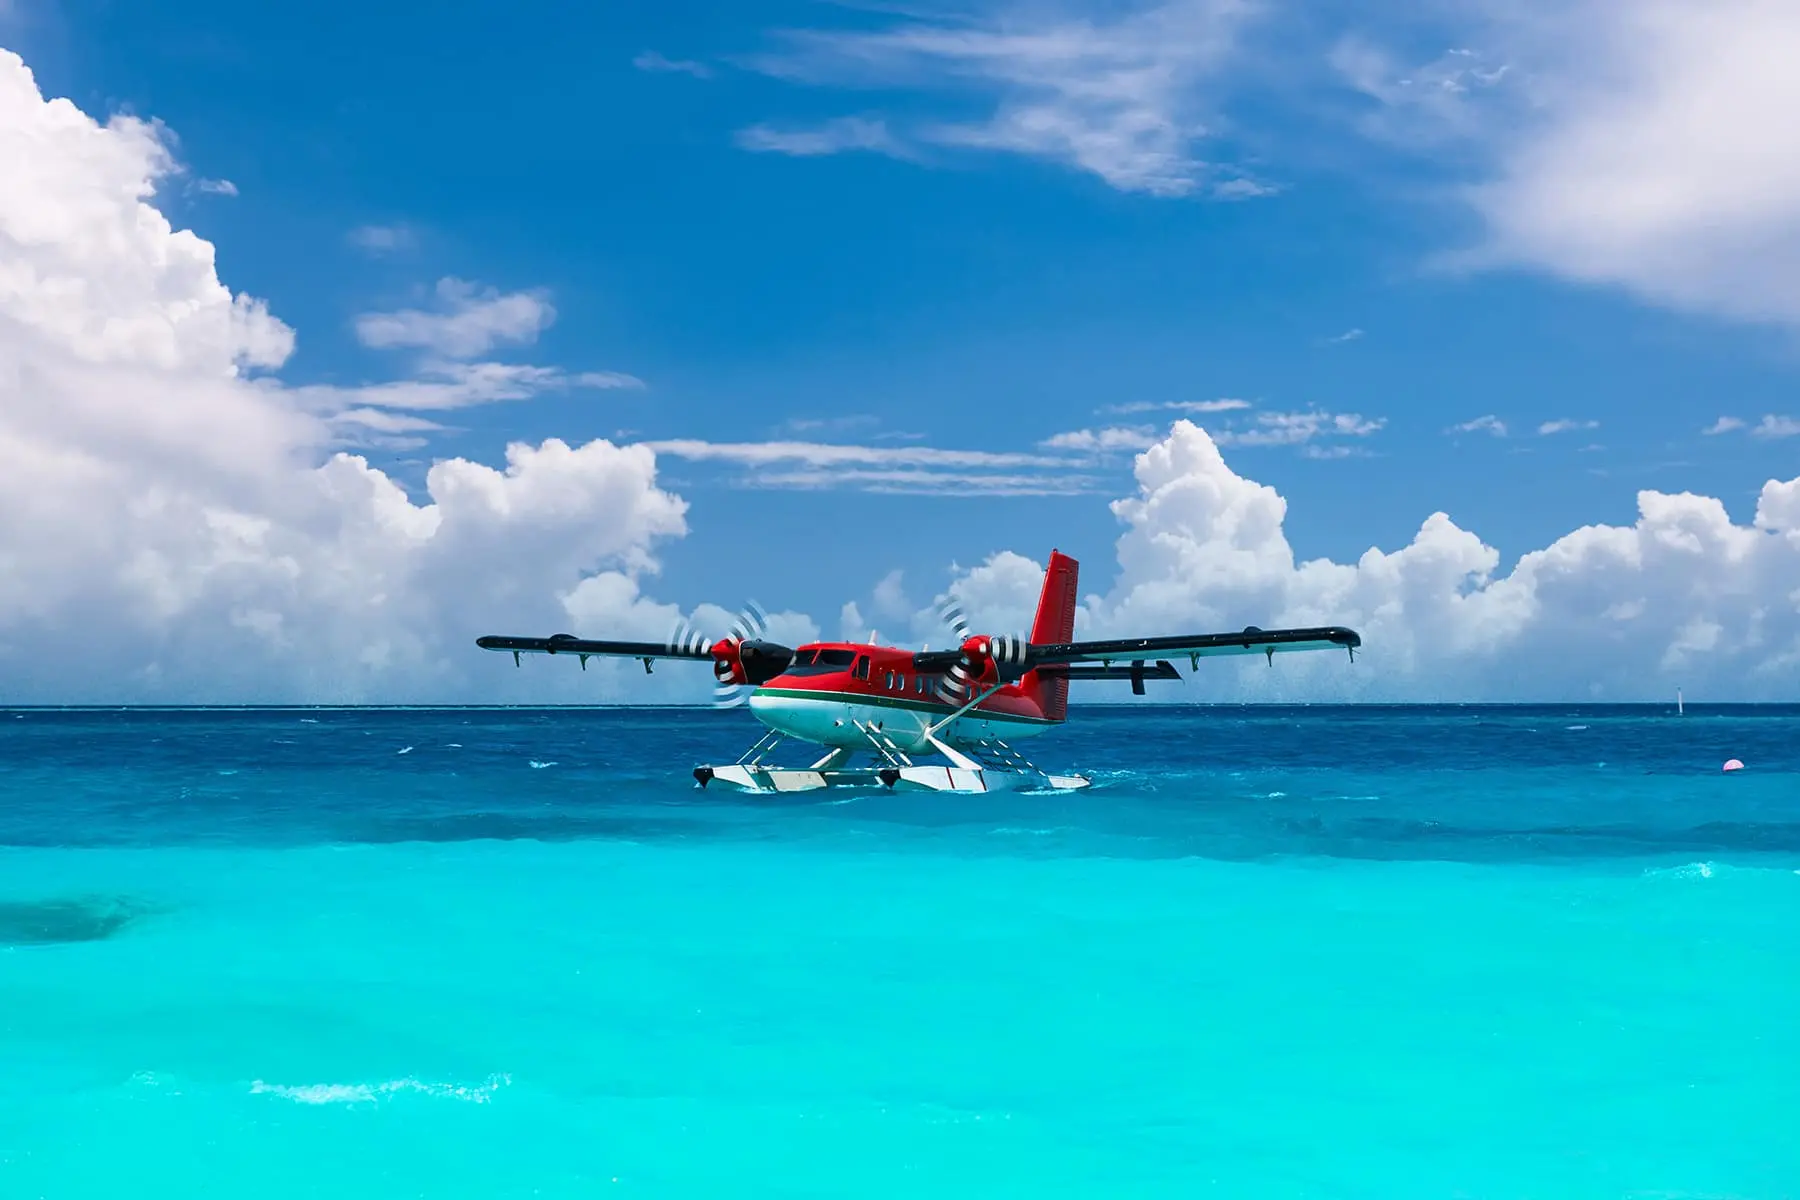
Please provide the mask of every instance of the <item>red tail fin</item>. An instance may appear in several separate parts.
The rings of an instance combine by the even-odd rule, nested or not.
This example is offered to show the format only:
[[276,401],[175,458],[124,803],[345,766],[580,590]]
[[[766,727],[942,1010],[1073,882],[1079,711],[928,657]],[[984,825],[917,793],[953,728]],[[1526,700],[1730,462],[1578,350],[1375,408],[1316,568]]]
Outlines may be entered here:
[[[1050,556],[1030,638],[1033,644],[1065,643],[1072,640],[1077,602],[1078,562],[1054,549]],[[1056,721],[1066,720],[1069,682],[1065,679],[1043,679],[1034,671],[1025,674],[1020,686],[1041,708],[1046,718]]]

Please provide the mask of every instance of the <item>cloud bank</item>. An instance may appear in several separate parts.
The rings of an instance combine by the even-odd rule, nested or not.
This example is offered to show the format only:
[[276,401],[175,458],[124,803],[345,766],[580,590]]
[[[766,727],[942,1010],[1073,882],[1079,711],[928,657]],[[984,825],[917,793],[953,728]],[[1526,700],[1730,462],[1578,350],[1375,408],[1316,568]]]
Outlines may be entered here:
[[[1296,559],[1283,531],[1287,503],[1274,489],[1236,474],[1209,433],[1185,419],[1135,461],[1136,493],[1111,506],[1126,530],[1117,545],[1118,574],[1109,591],[1085,599],[1077,634],[1098,637],[1281,626],[1351,625],[1366,638],[1354,668],[1332,655],[1298,656],[1276,663],[1210,663],[1169,699],[1403,700],[1661,700],[1683,685],[1690,697],[1793,700],[1800,661],[1800,479],[1767,482],[1749,524],[1735,524],[1719,499],[1686,493],[1639,492],[1636,524],[1582,526],[1501,572],[1501,554],[1440,511],[1427,517],[1410,543],[1394,552],[1371,548],[1354,563]],[[1027,628],[1041,578],[1041,561],[1006,551],[958,577],[950,588],[974,620],[1001,632]],[[920,633],[935,622],[927,608],[917,618]]]
[[[6,702],[309,701],[508,699],[507,686],[469,646],[475,633],[500,620],[530,627],[623,627],[661,638],[676,614],[641,595],[659,544],[686,532],[686,502],[658,487],[652,451],[603,441],[512,446],[501,468],[456,458],[434,464],[418,500],[360,457],[334,450],[350,427],[393,434],[431,425],[406,413],[516,397],[567,379],[548,368],[462,362],[432,366],[423,376],[360,389],[288,388],[269,373],[289,359],[296,336],[258,300],[231,292],[216,276],[212,245],[170,225],[153,203],[157,185],[178,172],[159,126],[124,116],[100,125],[65,100],[46,100],[18,56],[0,54],[0,267],[0,671]],[[398,313],[371,325],[373,342],[467,356],[536,332],[546,308],[451,288],[442,313]],[[595,688],[564,676],[530,683],[535,698],[592,698]],[[656,685],[702,696],[704,680]]]

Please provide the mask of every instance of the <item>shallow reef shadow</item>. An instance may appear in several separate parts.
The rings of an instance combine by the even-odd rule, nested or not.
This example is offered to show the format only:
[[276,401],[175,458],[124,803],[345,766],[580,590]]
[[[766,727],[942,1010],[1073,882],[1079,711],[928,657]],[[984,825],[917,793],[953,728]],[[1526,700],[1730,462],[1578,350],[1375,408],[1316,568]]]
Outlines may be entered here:
[[153,910],[152,906],[132,897],[102,896],[37,900],[0,900],[0,946],[45,945],[100,941],[113,937]]

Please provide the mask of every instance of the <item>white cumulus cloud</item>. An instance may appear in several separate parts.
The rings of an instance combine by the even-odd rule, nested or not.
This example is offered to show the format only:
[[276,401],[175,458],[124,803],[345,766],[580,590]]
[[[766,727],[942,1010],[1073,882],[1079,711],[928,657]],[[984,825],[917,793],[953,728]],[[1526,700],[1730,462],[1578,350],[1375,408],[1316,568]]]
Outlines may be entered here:
[[[291,389],[271,375],[290,355],[295,335],[254,298],[233,294],[216,276],[212,245],[171,225],[153,203],[157,185],[179,171],[159,126],[125,116],[99,124],[66,100],[46,100],[16,54],[0,54],[0,234],[0,674],[11,702],[433,699],[609,695],[604,674],[517,683],[471,644],[482,631],[608,628],[635,613],[654,637],[668,616],[634,591],[655,570],[657,545],[686,532],[685,502],[657,486],[653,451],[608,443],[513,445],[502,468],[455,458],[432,465],[417,499],[358,456],[330,451],[347,424],[387,434],[419,433],[432,423],[394,409],[435,409],[546,385],[545,379],[484,375],[485,364],[459,364],[442,377],[364,390]],[[530,312],[476,329],[401,323],[387,340],[461,353],[537,320]],[[704,694],[704,681],[669,680],[670,694]]]
[[[1500,553],[1440,511],[1427,517],[1410,543],[1394,551],[1371,548],[1353,563],[1297,560],[1284,533],[1287,503],[1274,489],[1236,474],[1206,431],[1184,420],[1136,461],[1137,493],[1112,505],[1125,530],[1117,545],[1118,573],[1109,590],[1086,599],[1077,625],[1080,636],[1131,636],[1283,626],[1350,625],[1366,642],[1354,667],[1334,655],[1278,657],[1275,666],[1209,663],[1187,687],[1192,697],[1403,700],[1662,699],[1684,685],[1690,697],[1789,698],[1800,659],[1800,479],[1767,482],[1749,524],[1735,523],[1719,499],[1641,491],[1634,525],[1580,527],[1502,570]],[[1002,630],[1026,622],[1041,578],[1041,562],[1008,552],[959,577],[949,590]]]

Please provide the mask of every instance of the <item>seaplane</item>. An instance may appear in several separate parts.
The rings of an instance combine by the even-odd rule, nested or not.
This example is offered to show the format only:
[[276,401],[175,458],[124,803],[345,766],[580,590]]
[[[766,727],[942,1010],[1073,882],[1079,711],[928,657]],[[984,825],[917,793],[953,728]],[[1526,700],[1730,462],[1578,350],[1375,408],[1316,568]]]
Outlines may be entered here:
[[[1277,652],[1346,649],[1353,662],[1361,636],[1344,627],[1266,630],[1251,626],[1238,632],[1073,642],[1079,566],[1072,557],[1052,551],[1029,637],[974,633],[954,602],[940,611],[957,638],[955,648],[917,651],[868,643],[817,642],[791,648],[766,640],[766,615],[753,603],[737,616],[728,636],[713,642],[683,623],[662,643],[591,640],[564,633],[542,638],[496,635],[477,638],[480,649],[513,654],[516,666],[527,653],[575,658],[616,657],[641,660],[647,673],[661,660],[711,661],[716,682],[715,707],[747,706],[765,733],[734,763],[695,766],[692,775],[700,788],[716,784],[754,793],[796,792],[838,787],[937,792],[1064,791],[1088,787],[1092,779],[1078,774],[1050,774],[1033,765],[1012,743],[1039,735],[1066,722],[1071,682],[1129,681],[1133,694],[1144,695],[1147,681],[1183,678],[1169,659],[1186,657],[1195,671],[1203,658],[1264,654],[1272,668]],[[776,751],[791,739],[826,751],[808,765],[776,766]]]

